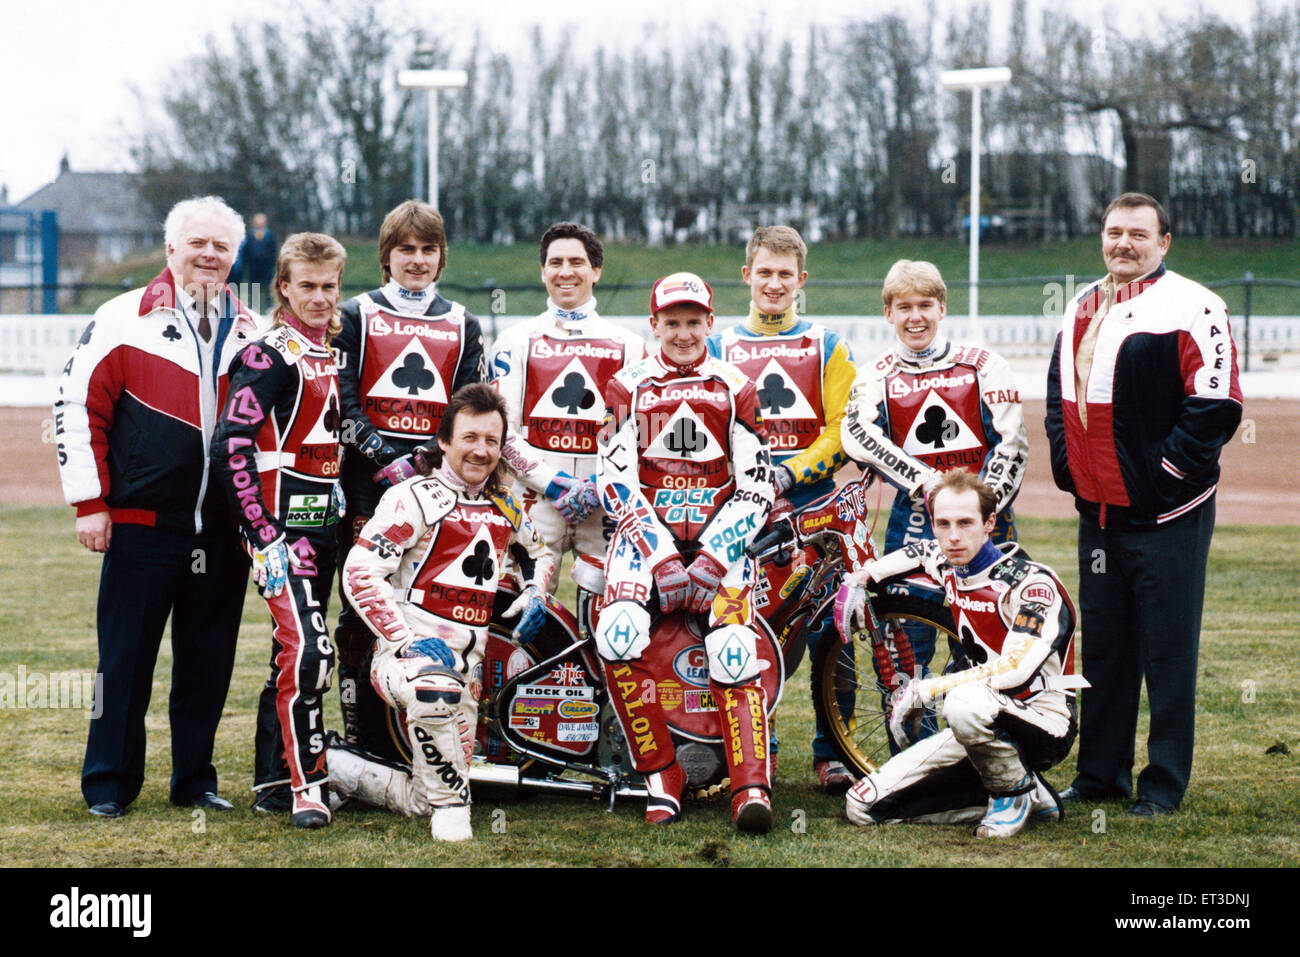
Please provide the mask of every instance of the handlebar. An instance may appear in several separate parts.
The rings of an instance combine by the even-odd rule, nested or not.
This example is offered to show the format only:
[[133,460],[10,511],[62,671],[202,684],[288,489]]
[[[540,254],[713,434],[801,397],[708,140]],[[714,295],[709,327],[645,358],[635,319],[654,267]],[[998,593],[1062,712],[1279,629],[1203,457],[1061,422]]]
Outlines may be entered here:
[[795,536],[795,531],[793,525],[789,519],[781,519],[770,531],[756,539],[746,550],[746,556],[754,560],[760,555],[793,540]]

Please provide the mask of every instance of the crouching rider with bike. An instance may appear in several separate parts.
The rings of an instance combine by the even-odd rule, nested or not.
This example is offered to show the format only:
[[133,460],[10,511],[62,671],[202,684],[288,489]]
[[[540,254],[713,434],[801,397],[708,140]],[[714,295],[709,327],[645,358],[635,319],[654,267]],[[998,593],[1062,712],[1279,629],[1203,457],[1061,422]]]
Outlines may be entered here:
[[506,547],[521,546],[532,572],[517,600],[503,614],[506,619],[520,616],[513,635],[522,642],[534,639],[546,621],[544,597],[555,562],[513,495],[504,487],[499,462],[506,429],[506,406],[498,393],[485,383],[463,386],[451,399],[438,427],[437,449],[420,449],[414,459],[423,474],[386,491],[347,557],[343,579],[346,594],[376,637],[370,679],[382,699],[405,715],[413,768],[392,765],[331,738],[329,756],[331,783],[337,793],[412,816],[430,815],[432,837],[449,842],[471,839],[469,771],[482,681],[482,657]]
[[677,762],[664,711],[653,691],[655,679],[641,659],[651,640],[651,594],[655,591],[661,612],[708,613],[705,638],[712,695],[718,709],[731,785],[733,820],[740,831],[766,833],[771,825],[767,700],[759,678],[758,638],[752,626],[755,567],[744,551],[763,526],[775,496],[768,441],[753,383],[736,367],[706,355],[706,340],[713,324],[710,288],[696,275],[679,272],[658,281],[651,292],[650,323],[660,349],[618,373],[606,388],[606,420],[601,432],[597,483],[604,507],[616,525],[606,562],[607,586],[594,637],[635,769],[648,776],[647,822],[663,823],[679,819],[686,774]]
[[[978,822],[975,837],[1010,837],[1023,829],[1031,818],[1059,821],[1062,816],[1060,798],[1040,774],[1066,758],[1077,732],[1076,689],[1087,685],[1074,671],[1073,640],[1077,615],[1061,581],[1051,569],[1029,560],[1014,542],[996,546],[989,539],[997,520],[995,494],[973,474],[960,469],[944,473],[930,496],[930,515],[937,540],[919,541],[877,559],[846,581],[837,598],[836,616],[842,635],[868,628],[865,589],[870,581],[880,582],[919,567],[944,586],[968,668],[905,683],[893,693],[889,732],[903,750],[848,790],[846,812],[850,821],[859,825],[913,821],[929,823]],[[949,727],[938,734],[917,740],[927,708],[939,711]]]

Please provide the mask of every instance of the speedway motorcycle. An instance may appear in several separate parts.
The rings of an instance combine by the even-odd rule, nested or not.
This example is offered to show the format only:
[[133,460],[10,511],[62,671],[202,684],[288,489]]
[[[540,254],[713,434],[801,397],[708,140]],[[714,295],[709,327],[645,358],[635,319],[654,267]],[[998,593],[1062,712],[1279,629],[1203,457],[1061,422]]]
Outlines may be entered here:
[[[633,769],[591,635],[600,610],[598,600],[576,616],[552,597],[547,598],[547,624],[540,637],[526,646],[509,639],[515,621],[501,615],[518,593],[507,578],[497,597],[478,682],[480,724],[471,769],[471,784],[515,791],[587,795],[613,806],[618,798],[645,799],[643,778]],[[961,658],[940,585],[920,574],[885,582],[869,600],[871,626],[845,645],[831,626],[812,659],[814,708],[825,718],[839,758],[858,775],[869,773],[890,754],[886,709],[888,696],[903,679],[953,667]],[[846,571],[856,571],[876,556],[872,535],[873,508],[867,495],[873,477],[868,475],[775,520],[747,552],[760,566],[754,594],[762,682],[773,714],[787,678],[804,658],[809,631],[829,620],[835,596]],[[727,784],[718,713],[709,690],[704,615],[652,613],[652,638],[645,657],[655,681],[642,694],[656,695],[663,708],[691,794],[698,798],[723,792]],[[393,747],[409,761],[402,714],[390,709],[387,719]],[[922,645],[927,635],[934,639],[934,660],[919,661],[912,644]]]

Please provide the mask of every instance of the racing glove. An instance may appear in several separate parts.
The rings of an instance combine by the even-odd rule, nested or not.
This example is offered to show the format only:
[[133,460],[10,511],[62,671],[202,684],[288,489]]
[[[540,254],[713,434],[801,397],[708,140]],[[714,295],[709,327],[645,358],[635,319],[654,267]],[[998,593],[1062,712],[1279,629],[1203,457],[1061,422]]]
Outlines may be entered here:
[[791,488],[794,484],[794,477],[791,469],[783,465],[777,465],[774,470],[775,474],[774,484],[776,495],[781,496]]
[[415,452],[396,458],[373,474],[373,481],[385,488],[389,488],[420,474],[415,461]]
[[383,466],[388,464],[398,457],[399,453],[395,448],[388,444],[376,433],[372,434],[358,446],[358,450],[369,458],[377,465]]
[[836,595],[833,610],[834,622],[843,642],[847,644],[852,641],[853,635],[867,628],[866,604],[868,597],[868,586],[872,579],[869,568],[864,569],[846,577]]
[[538,585],[530,584],[525,586],[518,598],[504,611],[502,617],[507,618],[519,614],[520,618],[511,636],[522,644],[529,644],[541,635],[546,623],[545,600]]
[[262,588],[264,597],[269,599],[277,596],[285,589],[291,560],[291,553],[286,543],[285,536],[281,536],[275,540],[261,547],[254,547],[252,551],[252,572],[255,583]]
[[555,507],[568,524],[576,525],[583,521],[601,505],[593,477],[581,480],[575,480],[573,484],[555,500]]
[[341,482],[336,482],[331,489],[331,507],[337,519],[341,519],[345,517],[346,513],[346,499],[341,486]]
[[399,656],[404,657],[412,657],[423,656],[436,661],[445,667],[451,669],[455,669],[455,659],[454,654],[444,640],[435,636],[413,640]]
[[555,476],[548,484],[543,494],[554,503],[568,492],[577,484],[578,480],[564,471],[558,471]]
[[905,748],[918,739],[921,732],[921,721],[925,712],[925,706],[922,694],[923,681],[911,681],[905,683],[894,693],[889,721],[890,734],[901,748]]
[[687,572],[691,585],[691,591],[686,603],[688,612],[696,613],[707,612],[718,593],[721,580],[727,569],[709,554],[701,552],[695,559]]
[[686,605],[691,595],[692,583],[687,571],[679,557],[673,557],[663,562],[653,570],[652,574],[659,593],[659,602],[661,610],[666,614],[677,611]]

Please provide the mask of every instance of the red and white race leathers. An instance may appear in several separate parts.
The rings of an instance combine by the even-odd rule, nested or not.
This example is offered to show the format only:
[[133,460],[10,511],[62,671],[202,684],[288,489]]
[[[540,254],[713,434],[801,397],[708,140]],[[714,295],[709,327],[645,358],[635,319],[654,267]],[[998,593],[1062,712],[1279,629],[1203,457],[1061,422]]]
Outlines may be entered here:
[[1014,542],[998,546],[1003,555],[980,572],[965,577],[947,564],[937,543],[931,539],[888,554],[869,567],[878,582],[920,567],[943,583],[968,668],[915,682],[918,706],[940,710],[949,727],[901,751],[849,790],[847,811],[851,821],[860,824],[910,820],[944,823],[981,820],[990,795],[1012,794],[1030,772],[1041,772],[1065,759],[1077,731],[1075,690],[1088,684],[1075,673],[1073,643],[1077,615],[1065,588],[1052,570],[1028,559]]
[[763,526],[773,501],[772,469],[767,436],[754,386],[738,368],[707,355],[689,369],[667,364],[658,352],[616,375],[606,390],[606,413],[597,478],[603,504],[616,526],[607,559],[605,601],[594,636],[610,679],[611,697],[630,745],[634,767],[649,774],[670,766],[675,756],[660,704],[642,699],[641,657],[649,642],[655,568],[675,558],[687,565],[704,555],[725,570],[709,610],[706,638],[711,686],[719,706],[733,793],[751,786],[769,790],[766,699],[758,678],[757,637],[752,627],[755,566],[744,550]]
[[1023,479],[1029,451],[1020,395],[1011,368],[1003,358],[981,347],[950,342],[937,336],[925,358],[909,356],[900,344],[859,368],[842,425],[842,438],[846,454],[859,464],[869,467],[899,489],[886,537],[888,549],[932,535],[920,493],[928,481],[956,467],[976,473],[994,491],[1000,515],[1013,500]]
[[572,548],[576,554],[573,577],[586,590],[599,590],[601,569],[610,534],[603,515],[598,510],[574,527],[567,524],[547,496],[560,472],[581,480],[596,473],[597,439],[605,409],[602,398],[606,384],[620,371],[646,355],[643,338],[601,318],[595,311],[595,299],[573,310],[564,310],[548,302],[547,312],[506,329],[494,342],[491,369],[492,381],[507,403],[509,430],[502,457],[519,480],[515,490],[543,540],[559,556]]
[[[345,593],[376,637],[370,680],[384,700],[406,713],[415,769],[405,813],[426,814],[430,807],[468,805],[468,754],[461,748],[476,727],[482,655],[507,546],[517,542],[532,560],[534,574],[530,583],[546,589],[555,561],[512,493],[470,495],[445,468],[428,477],[412,479],[387,491],[346,559],[343,578]],[[433,658],[407,654],[412,640],[440,637],[455,658],[452,670],[465,684],[464,693],[451,693]]]

